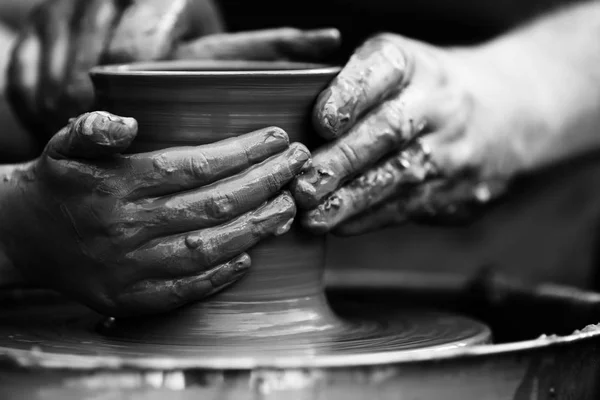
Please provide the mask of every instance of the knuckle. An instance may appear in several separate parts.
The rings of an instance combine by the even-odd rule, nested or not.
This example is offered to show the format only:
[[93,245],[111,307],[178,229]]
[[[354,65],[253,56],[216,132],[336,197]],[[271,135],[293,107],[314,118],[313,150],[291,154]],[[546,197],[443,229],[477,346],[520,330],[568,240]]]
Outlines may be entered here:
[[155,172],[161,176],[166,177],[181,173],[182,170],[187,175],[194,179],[199,180],[205,179],[211,175],[211,166],[209,161],[204,153],[200,151],[195,151],[191,154],[188,155],[182,154],[182,158],[178,157],[172,152],[158,154],[152,157],[152,167]]
[[288,213],[295,214],[296,210],[296,205],[294,199],[290,193],[286,192],[280,196],[276,199],[276,204],[280,206],[280,208],[284,213]]
[[168,156],[163,153],[161,153],[151,157],[153,171],[154,169],[157,173],[162,176],[168,176],[174,174],[178,170],[176,165],[173,164]]
[[268,135],[269,138],[271,138],[289,143],[289,136],[287,132],[283,129],[279,127],[275,126],[270,126],[272,127],[265,128],[264,130]]
[[196,262],[203,266],[205,266],[213,264],[218,255],[217,248],[217,243],[214,236],[209,235],[202,233],[193,235],[193,237],[188,236],[186,239],[186,245],[192,252],[192,259]]
[[388,101],[382,105],[381,113],[383,117],[381,121],[383,126],[383,132],[388,134],[395,139],[395,144],[398,144],[399,139],[405,139],[406,133],[410,131],[410,127],[414,124],[414,119],[407,115],[404,109],[404,104],[400,101]]
[[209,216],[213,219],[219,221],[223,221],[231,218],[234,212],[236,202],[234,198],[231,194],[227,194],[218,192],[213,195],[213,197],[208,202],[206,209]]
[[211,174],[211,166],[209,161],[206,156],[203,152],[199,152],[189,157],[188,165],[188,169],[189,173],[192,177],[196,179],[201,180],[208,178]]
[[262,181],[262,184],[265,190],[269,193],[275,192],[279,190],[283,182],[290,180],[294,175],[291,167],[287,166],[280,171],[270,174],[265,175]]
[[383,33],[373,37],[371,40],[373,44],[379,51],[382,57],[382,61],[388,64],[389,67],[399,75],[403,75],[407,70],[409,64],[410,58],[402,39],[396,35],[388,33]]
[[337,147],[343,163],[347,166],[347,171],[356,171],[360,166],[360,157],[358,153],[353,146],[349,145],[348,143],[342,142]]

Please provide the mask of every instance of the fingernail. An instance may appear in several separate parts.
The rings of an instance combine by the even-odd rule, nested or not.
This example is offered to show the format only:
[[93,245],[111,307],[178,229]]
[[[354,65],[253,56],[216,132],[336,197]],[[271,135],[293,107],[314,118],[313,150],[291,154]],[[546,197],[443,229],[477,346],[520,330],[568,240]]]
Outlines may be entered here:
[[280,236],[288,232],[293,224],[294,218],[291,218],[283,224],[279,226],[276,230],[274,234],[276,236]]
[[97,144],[114,145],[124,141],[128,141],[132,139],[132,133],[137,132],[137,122],[134,118],[120,117],[103,111],[99,111],[86,114],[78,119],[76,123],[79,127],[79,131],[82,135],[91,137]]
[[341,108],[337,106],[336,96],[332,88],[328,88],[320,94],[317,103],[317,110],[315,124],[322,136],[328,139],[338,138],[343,131],[349,120],[349,113],[342,113]]
[[313,233],[324,233],[328,232],[340,223],[345,216],[342,199],[338,195],[333,194],[314,209],[306,213],[303,218],[303,225]]
[[307,149],[303,145],[299,144],[293,144],[292,153],[290,157],[290,162],[291,166],[295,168],[304,166],[306,162],[310,159],[310,154]]
[[272,127],[266,132],[266,136],[264,140],[264,143],[270,143],[274,142],[277,143],[284,142],[289,145],[289,138],[286,132],[282,129],[276,127]]
[[326,105],[322,112],[322,122],[323,126],[327,127],[331,132],[336,133],[339,129],[340,122],[337,116],[336,111],[332,105]]
[[289,231],[294,220],[296,213],[296,207],[293,198],[289,192],[285,191],[282,195],[275,199],[273,203],[282,204],[276,208],[280,209],[279,210],[280,217],[278,222],[275,227],[274,232],[274,236],[280,236],[284,234]]
[[330,193],[337,189],[339,182],[332,171],[326,168],[312,166],[306,170],[303,174],[297,177],[293,184],[292,189],[294,196],[300,207],[306,209],[315,207]]
[[310,232],[314,234],[324,234],[328,232],[330,228],[325,219],[321,210],[315,209],[305,214],[302,218],[302,226]]
[[300,207],[306,209],[315,207],[318,203],[314,181],[315,173],[313,169],[310,169],[302,175],[297,177],[292,183],[291,188],[290,188],[296,201]]
[[265,227],[266,231],[276,236],[279,236],[287,232],[290,228],[294,220],[296,213],[296,208],[295,203],[290,193],[285,191],[269,203],[268,203],[255,214],[255,223],[258,224],[266,223]]

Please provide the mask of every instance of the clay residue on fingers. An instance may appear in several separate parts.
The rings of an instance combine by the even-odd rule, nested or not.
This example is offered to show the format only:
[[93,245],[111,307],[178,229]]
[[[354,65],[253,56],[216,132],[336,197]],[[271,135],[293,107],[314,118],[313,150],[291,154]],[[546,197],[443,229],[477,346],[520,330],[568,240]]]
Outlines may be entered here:
[[344,133],[367,111],[395,92],[399,92],[405,84],[407,71],[407,62],[405,54],[396,43],[380,35],[369,40],[359,48],[329,87],[320,94],[317,100],[313,115],[313,121],[317,129],[322,136],[329,139],[339,137]]
[[297,178],[293,186],[293,192],[301,208],[308,209],[314,208],[329,195],[349,179],[362,173],[369,167],[393,152],[410,142],[418,134],[411,119],[405,115],[401,101],[396,98],[388,101],[379,106],[359,122],[345,135],[317,150],[313,156],[313,167]]

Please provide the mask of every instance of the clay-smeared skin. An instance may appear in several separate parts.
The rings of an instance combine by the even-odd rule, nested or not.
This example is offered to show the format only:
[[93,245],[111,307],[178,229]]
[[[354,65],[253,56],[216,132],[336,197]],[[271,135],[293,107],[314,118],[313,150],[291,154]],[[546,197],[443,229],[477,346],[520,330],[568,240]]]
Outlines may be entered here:
[[137,134],[137,122],[131,118],[120,117],[104,112],[94,112],[78,117],[51,139],[43,155],[35,161],[9,171],[3,180],[1,240],[12,263],[32,281],[61,291],[108,315],[118,316],[166,311],[192,301],[200,300],[239,279],[249,269],[251,260],[245,251],[264,238],[285,233],[296,213],[294,201],[282,188],[310,162],[310,154],[304,146],[296,143],[290,145],[287,134],[279,128],[267,128],[235,138],[197,147],[181,147],[131,155],[123,155]]
[[219,34],[212,38],[204,36],[223,32],[222,20],[212,0],[128,0],[124,1],[106,0],[45,0],[33,13],[27,25],[23,29],[11,57],[7,92],[14,110],[24,125],[44,143],[72,117],[91,110],[93,99],[93,89],[88,74],[90,68],[101,63],[113,63],[156,60],[170,58],[235,59],[285,60],[289,59],[308,60],[320,60],[331,55],[339,47],[340,37],[338,30],[330,29],[300,31],[293,29],[277,29],[247,33]]
[[312,119],[320,134],[331,142],[314,152],[312,168],[294,182],[293,193],[301,207],[307,210],[302,219],[305,226],[316,233],[331,231],[343,235],[356,234],[412,219],[425,218],[436,221],[457,222],[472,216],[474,210],[503,191],[505,180],[516,166],[510,166],[513,155],[507,153],[495,154],[498,159],[504,158],[509,167],[501,169],[476,165],[478,160],[470,158],[469,132],[475,99],[457,71],[457,57],[438,49],[389,34],[371,38],[357,51],[331,85],[319,95]]
[[[391,34],[383,34],[367,41],[358,49],[330,86],[319,95],[313,117],[314,126],[329,143],[313,152],[313,167],[293,184],[293,194],[303,212],[303,224],[314,233],[332,232],[342,235],[352,235],[411,220],[439,223],[462,223],[470,220],[489,203],[505,192],[510,181],[515,175],[532,171],[564,157],[597,148],[598,136],[590,127],[597,123],[587,104],[599,104],[593,80],[580,77],[581,64],[549,67],[548,54],[564,59],[547,38],[540,41],[536,35],[525,30],[496,43],[472,48],[442,49]],[[590,103],[564,108],[554,92],[574,97],[579,93]],[[551,83],[561,78],[560,90],[556,91]],[[593,65],[594,57],[589,57],[588,64]],[[562,86],[574,88],[568,91]]]

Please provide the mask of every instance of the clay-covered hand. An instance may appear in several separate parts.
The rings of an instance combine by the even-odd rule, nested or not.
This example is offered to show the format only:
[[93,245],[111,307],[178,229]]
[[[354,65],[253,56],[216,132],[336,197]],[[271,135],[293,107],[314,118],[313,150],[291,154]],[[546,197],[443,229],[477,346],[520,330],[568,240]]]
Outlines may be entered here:
[[249,269],[251,260],[245,251],[264,238],[286,233],[296,213],[293,197],[282,188],[310,162],[310,153],[302,144],[289,144],[287,133],[277,128],[267,128],[213,144],[195,147],[180,147],[140,154],[123,154],[136,135],[137,121],[102,112],[92,112],[76,118],[51,139],[41,157],[19,169],[9,178],[12,189],[1,205],[3,245],[13,264],[33,282],[59,290],[108,315],[117,316],[162,312],[205,297],[236,281]]
[[302,217],[303,224],[314,232],[332,232],[341,235],[352,235],[411,220],[432,223],[454,223],[468,221],[477,211],[504,191],[508,181],[527,161],[527,141],[534,139],[529,119],[520,117],[536,114],[529,111],[522,89],[512,87],[513,77],[501,75],[484,55],[479,56],[474,49],[442,49],[391,34],[384,34],[370,39],[359,48],[333,82],[319,95],[314,112],[314,123],[320,135],[330,142],[313,152],[313,166],[293,183],[292,191],[299,207],[307,210]]
[[47,0],[35,9],[19,37],[9,64],[7,93],[15,112],[26,127],[44,143],[71,118],[91,109],[93,100],[93,88],[88,73],[90,68],[99,64],[157,60],[180,57],[203,58],[243,58],[274,59],[295,57],[312,59],[338,46],[340,34],[334,30],[322,30],[303,32],[291,29],[273,30],[249,34],[248,39],[241,34],[218,35],[213,39],[196,43],[196,39],[224,31],[219,12],[212,0]]

